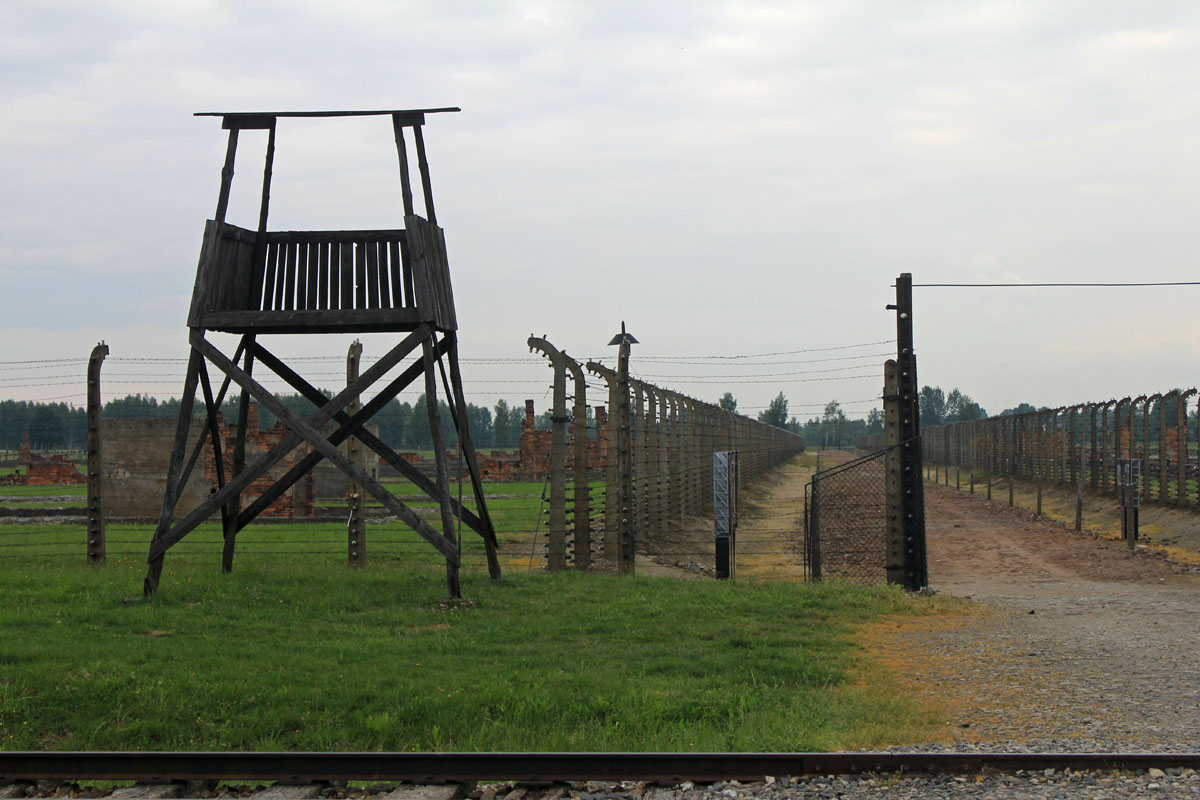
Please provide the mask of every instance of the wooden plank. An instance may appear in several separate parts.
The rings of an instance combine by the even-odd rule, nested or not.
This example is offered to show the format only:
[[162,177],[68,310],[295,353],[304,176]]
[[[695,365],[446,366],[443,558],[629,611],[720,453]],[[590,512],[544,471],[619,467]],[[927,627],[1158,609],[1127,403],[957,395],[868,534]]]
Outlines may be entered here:
[[273,292],[273,296],[270,308],[274,310],[283,310],[284,287],[286,282],[286,266],[288,259],[288,253],[290,246],[286,243],[282,243],[278,252],[278,261],[275,267],[275,276]]
[[341,255],[340,266],[340,302],[338,308],[345,310],[351,310],[354,306],[353,300],[354,292],[353,259],[353,246],[348,243],[342,243],[340,250]]
[[336,309],[340,307],[340,254],[341,246],[337,243],[330,243],[327,267],[328,271],[329,291],[326,309]]
[[263,283],[259,300],[258,309],[267,310],[273,307],[276,273],[276,263],[279,247],[275,242],[267,245],[264,269]]
[[287,247],[287,257],[284,274],[283,301],[282,309],[287,310],[292,310],[296,308],[297,266],[299,262],[299,251],[301,246],[293,244]]
[[328,308],[329,266],[330,262],[329,257],[330,243],[319,243],[318,248],[316,294],[316,301],[315,306],[309,306],[319,310]]
[[[267,242],[318,243],[324,242],[349,243],[363,241],[386,242],[405,239],[405,229],[366,229],[362,230],[295,231],[273,231],[265,233]],[[248,232],[251,238],[256,235],[252,232]]]
[[295,117],[304,118],[371,116],[399,116],[404,126],[423,124],[424,114],[461,112],[461,107],[438,107],[436,108],[403,109],[357,110],[289,111],[247,112],[195,112],[192,116],[218,116],[230,124],[240,127],[247,127],[243,122],[259,118]]
[[401,275],[401,264],[400,245],[398,240],[388,242],[388,251],[391,307],[400,308],[404,306],[403,283]]
[[366,255],[365,245],[356,242],[354,258],[355,291],[354,296],[355,300],[354,307],[358,309],[367,309],[366,263],[365,259]]
[[213,221],[207,221],[205,227],[189,313],[188,322],[189,327],[198,327],[200,318],[209,311],[209,292],[213,277],[214,267],[213,263],[214,250],[217,238],[217,223]]
[[401,261],[404,292],[404,305],[410,308],[414,308],[416,304],[411,257],[407,239],[408,238],[400,239]]
[[308,246],[308,261],[306,279],[306,294],[305,309],[318,309],[318,276],[320,268],[319,259],[321,244],[311,242]]
[[221,237],[227,239],[234,241],[252,245],[258,241],[258,235],[255,231],[247,229],[225,222],[212,221],[214,225],[219,232]]
[[286,333],[319,333],[407,332],[413,330],[429,316],[417,308],[385,309],[350,309],[271,311],[210,311],[199,316],[197,327],[224,332],[243,333],[265,332]]
[[302,244],[296,243],[293,248],[295,255],[295,280],[289,293],[292,297],[294,310],[304,310],[307,297],[306,279],[307,267],[307,253],[310,246],[306,243]]
[[374,309],[381,308],[380,266],[377,243],[361,243],[359,246],[366,249],[366,259],[368,291],[367,307]]
[[436,258],[436,272],[438,291],[438,296],[441,314],[439,318],[440,327],[444,330],[456,330],[457,326],[455,307],[450,276],[444,232],[440,227],[434,225],[431,232],[434,242]]

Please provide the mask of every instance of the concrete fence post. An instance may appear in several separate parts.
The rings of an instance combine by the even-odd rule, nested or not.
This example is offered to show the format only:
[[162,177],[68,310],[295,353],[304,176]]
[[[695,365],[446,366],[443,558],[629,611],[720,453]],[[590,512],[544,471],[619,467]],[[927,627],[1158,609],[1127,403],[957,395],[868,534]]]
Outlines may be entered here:
[[[347,526],[348,566],[359,568],[366,566],[366,548],[365,525],[362,508],[362,490],[353,479],[347,478],[347,489],[348,519]],[[362,343],[356,339],[348,348],[346,367],[347,386],[359,378]],[[353,464],[361,466],[361,445],[358,438],[351,436],[345,442],[346,455]],[[361,399],[356,396],[347,408],[347,412],[352,416],[361,410]]]
[[101,368],[104,358],[110,353],[107,344],[102,342],[94,347],[90,355],[87,371],[86,400],[87,410],[87,490],[88,522],[86,556],[88,564],[100,565],[106,562],[106,540],[104,506],[102,445],[101,426],[102,403],[100,381]]

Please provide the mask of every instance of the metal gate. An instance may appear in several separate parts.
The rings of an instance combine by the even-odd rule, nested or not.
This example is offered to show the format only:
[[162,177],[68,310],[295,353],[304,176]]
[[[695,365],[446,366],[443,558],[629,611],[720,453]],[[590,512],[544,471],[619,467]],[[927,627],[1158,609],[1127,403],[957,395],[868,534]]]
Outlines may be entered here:
[[887,488],[884,450],[814,474],[805,491],[805,555],[807,570],[811,579],[832,578],[858,583],[884,583],[887,577]]

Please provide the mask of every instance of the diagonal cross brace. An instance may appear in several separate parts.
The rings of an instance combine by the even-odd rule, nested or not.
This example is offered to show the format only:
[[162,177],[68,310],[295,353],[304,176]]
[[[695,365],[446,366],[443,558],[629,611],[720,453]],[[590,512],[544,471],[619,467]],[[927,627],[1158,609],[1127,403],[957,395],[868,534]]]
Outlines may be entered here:
[[[436,499],[437,493],[436,484],[416,468],[404,460],[376,436],[361,428],[364,423],[421,374],[424,366],[419,362],[411,366],[377,396],[353,416],[344,411],[338,411],[332,418],[342,426],[328,438],[336,446],[354,435],[429,496]],[[315,403],[325,403],[325,396],[276,357],[260,346],[256,346],[255,353],[257,358],[303,396]],[[242,514],[248,522],[254,516],[249,514],[260,504],[264,507],[289,487],[324,457],[318,451],[307,455]],[[466,524],[486,539],[487,535],[482,520],[473,512],[459,504],[456,498],[450,497],[453,512],[460,515]],[[439,355],[449,347],[447,340],[443,339],[436,348]]]
[[[161,531],[152,542],[148,560],[153,562],[207,518],[218,508],[244,489],[297,446],[303,440],[296,433],[292,433],[240,473],[168,531]],[[333,414],[377,380],[420,344],[420,340],[431,333],[428,325],[423,325],[408,336],[379,361],[339,393],[327,401],[309,421],[315,427],[325,424]],[[202,343],[212,350],[199,331],[192,331],[193,350],[199,349],[197,343]],[[171,512],[166,508],[164,515]]]
[[305,440],[326,458],[374,496],[386,508],[405,522],[437,549],[455,566],[459,563],[457,548],[445,537],[438,533],[415,512],[384,488],[381,484],[353,462],[314,427],[291,411],[268,390],[248,375],[202,337],[193,336],[193,345],[207,358],[280,419],[286,426]]

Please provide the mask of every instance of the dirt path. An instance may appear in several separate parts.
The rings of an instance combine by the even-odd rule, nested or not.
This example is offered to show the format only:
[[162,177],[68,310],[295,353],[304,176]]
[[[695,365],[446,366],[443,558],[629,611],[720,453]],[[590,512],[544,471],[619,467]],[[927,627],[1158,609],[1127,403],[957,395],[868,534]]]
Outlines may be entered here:
[[918,620],[871,632],[870,642],[932,702],[946,705],[952,719],[945,736],[960,748],[1064,750],[1196,750],[1200,745],[1200,580],[1143,549],[1134,555],[1118,542],[1096,539],[953,490],[934,486],[926,487],[930,585],[939,591],[975,601],[957,620]]

